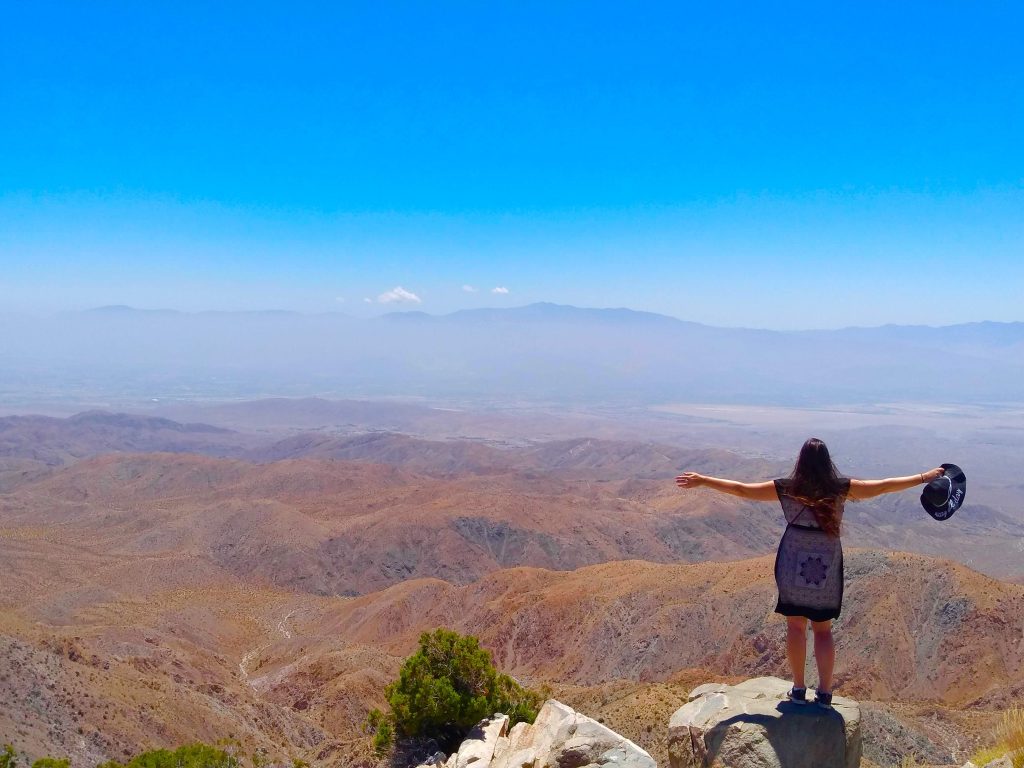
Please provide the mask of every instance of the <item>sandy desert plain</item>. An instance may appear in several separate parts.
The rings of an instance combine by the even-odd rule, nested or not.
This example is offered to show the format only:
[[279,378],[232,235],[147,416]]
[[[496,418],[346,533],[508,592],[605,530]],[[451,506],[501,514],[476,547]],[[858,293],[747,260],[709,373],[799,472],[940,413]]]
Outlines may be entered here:
[[705,492],[681,493],[671,479],[685,469],[746,479],[766,479],[787,473],[800,443],[813,433],[829,442],[840,470],[857,477],[909,474],[952,460],[970,478],[967,504],[953,519],[938,524],[922,512],[915,491],[848,506],[844,532],[848,580],[844,614],[837,623],[839,691],[863,702],[866,765],[895,766],[910,754],[926,765],[962,765],[1001,711],[1024,696],[1024,508],[1021,504],[1024,408],[1019,405],[794,408],[699,405],[570,409],[386,400],[274,399],[240,402],[101,402],[102,408],[24,404],[0,423],[0,735],[28,757],[66,754],[77,768],[159,746],[231,738],[281,764],[299,758],[316,765],[374,764],[361,724],[421,632],[442,625],[478,635],[501,668],[528,685],[548,684],[559,697],[639,742],[664,765],[666,719],[697,683],[785,673],[782,622],[773,613],[772,554],[784,523],[775,505],[746,503]]

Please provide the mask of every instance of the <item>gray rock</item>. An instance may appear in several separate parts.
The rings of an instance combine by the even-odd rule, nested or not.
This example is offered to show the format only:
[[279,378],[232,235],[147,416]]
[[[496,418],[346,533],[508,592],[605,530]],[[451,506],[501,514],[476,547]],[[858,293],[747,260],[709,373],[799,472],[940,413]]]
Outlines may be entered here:
[[513,726],[504,742],[500,741],[496,748],[495,754],[492,764],[492,768],[500,765],[504,768],[524,768],[533,764],[534,752],[530,747],[530,740],[532,736],[531,726],[524,722],[520,722]]
[[458,750],[455,762],[455,768],[483,768],[491,763],[495,749],[502,737],[506,736],[509,719],[506,715],[498,714],[482,721],[473,728],[461,744]]
[[507,740],[499,740],[490,768],[583,768],[593,766],[612,766],[626,768],[657,768],[652,757],[636,744],[594,720],[555,700],[549,700],[542,707],[533,725],[518,724],[509,731]]
[[989,762],[984,765],[983,768],[1014,768],[1009,754],[1008,754]]
[[693,690],[688,703],[674,713],[669,724],[668,748],[672,768],[856,768],[861,760],[861,731],[859,706],[854,701],[836,696],[833,700],[833,709],[824,709],[812,704],[801,705],[790,702],[785,696],[791,684],[776,677],[753,678],[735,686],[720,684],[703,685]]

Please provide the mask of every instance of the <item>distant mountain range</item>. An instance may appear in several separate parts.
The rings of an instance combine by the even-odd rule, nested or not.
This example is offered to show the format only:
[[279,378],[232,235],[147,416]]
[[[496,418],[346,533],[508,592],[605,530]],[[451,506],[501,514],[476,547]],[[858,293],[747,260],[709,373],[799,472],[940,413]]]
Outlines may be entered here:
[[123,305],[109,305],[78,311],[58,313],[55,317],[75,317],[83,315],[115,316],[138,315],[156,315],[172,317],[236,317],[325,318],[365,323],[404,321],[417,321],[443,323],[480,322],[519,323],[552,322],[571,323],[592,322],[639,325],[644,324],[707,329],[730,332],[751,332],[761,334],[840,334],[844,335],[901,334],[908,338],[925,335],[940,335],[951,331],[963,338],[981,339],[1001,334],[1007,341],[1024,341],[1024,322],[981,321],[937,326],[888,324],[877,326],[853,326],[837,329],[816,329],[812,327],[803,330],[787,331],[745,327],[720,327],[682,319],[673,316],[622,307],[610,308],[579,307],[548,302],[536,302],[518,307],[465,309],[438,315],[418,310],[388,312],[374,318],[357,318],[342,312],[309,313],[278,309],[186,312],[169,308],[144,309]]
[[[632,557],[661,562],[688,562],[752,556],[772,551],[780,533],[781,517],[776,506],[743,504],[705,492],[681,495],[671,478],[683,468],[719,476],[761,479],[786,474],[790,462],[710,448],[690,448],[647,442],[585,438],[554,440],[501,448],[476,440],[430,440],[389,431],[252,433],[136,415],[88,412],[65,419],[38,416],[0,418],[0,518],[51,526],[84,542],[101,542],[104,551],[133,552],[170,548],[201,554],[237,576],[259,575],[265,582],[316,594],[360,594],[412,577],[438,577],[462,584],[497,568],[524,565],[563,569]],[[1015,506],[1004,511],[974,495],[954,521],[939,525],[923,513],[914,493],[848,506],[844,527],[849,545],[893,548],[957,559],[997,577],[1024,578],[1018,543],[1024,536],[1024,520]],[[338,403],[335,410],[360,418],[359,404]],[[418,409],[406,406],[397,417],[413,415]],[[314,410],[329,403],[296,403]],[[374,418],[374,403],[361,416]]]
[[1024,323],[976,323],[938,327],[899,326],[787,332],[713,327],[629,309],[588,309],[541,303],[517,308],[466,310],[436,317],[422,312],[393,313],[374,319],[358,319],[336,313],[313,315],[277,311],[188,313],[111,307],[44,318],[6,317],[0,344],[0,398],[14,403],[53,398],[126,402],[150,399],[203,399],[276,395],[397,396],[474,401],[647,404],[674,402],[710,402],[760,404],[840,404],[902,401],[972,403],[1019,401],[1024,365]]

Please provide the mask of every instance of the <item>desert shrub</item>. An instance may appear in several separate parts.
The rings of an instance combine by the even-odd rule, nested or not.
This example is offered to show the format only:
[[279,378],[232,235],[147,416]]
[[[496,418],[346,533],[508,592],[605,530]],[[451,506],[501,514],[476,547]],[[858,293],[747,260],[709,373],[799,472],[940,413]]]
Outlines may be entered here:
[[1013,708],[1004,713],[992,734],[992,745],[976,752],[971,759],[976,765],[982,766],[1007,754],[1011,755],[1011,761],[1014,768],[1024,768],[1024,708]]
[[124,765],[111,761],[96,767],[99,768],[239,768],[239,762],[237,758],[220,748],[201,743],[196,743],[180,747],[172,751],[164,749],[151,750],[137,755]]
[[372,742],[375,753],[379,756],[384,756],[393,745],[394,737],[393,728],[389,722],[383,721],[374,736]]
[[1009,751],[1015,755],[1015,768],[1020,768],[1024,763],[1024,708],[1015,708],[1005,712],[997,731],[998,739]]
[[387,687],[386,695],[391,711],[390,717],[372,713],[375,748],[385,749],[384,740],[390,741],[392,724],[397,737],[409,739],[434,739],[446,752],[459,744],[472,727],[481,720],[498,711],[508,715],[512,724],[523,721],[532,722],[542,702],[540,694],[522,687],[510,677],[497,671],[488,652],[480,647],[478,638],[439,628],[433,633],[424,633],[419,637],[419,649],[403,663],[398,679]]
[[60,758],[44,757],[36,760],[32,763],[32,768],[69,768],[70,762],[68,758]]
[[392,747],[394,739],[394,730],[390,718],[380,710],[375,708],[369,712],[364,727],[365,732],[372,735],[372,745],[375,753],[379,756],[384,756]]
[[0,751],[0,768],[15,768],[18,761],[17,755],[12,745],[8,744],[5,744],[2,751]]

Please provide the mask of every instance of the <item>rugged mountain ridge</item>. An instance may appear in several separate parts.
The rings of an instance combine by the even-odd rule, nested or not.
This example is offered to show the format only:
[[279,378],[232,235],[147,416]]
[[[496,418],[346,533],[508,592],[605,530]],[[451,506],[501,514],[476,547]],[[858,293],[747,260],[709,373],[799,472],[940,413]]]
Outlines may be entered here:
[[[786,664],[780,639],[785,625],[773,612],[775,596],[771,556],[734,562],[673,565],[642,562],[610,563],[563,572],[523,568],[498,571],[464,587],[435,580],[411,581],[340,604],[320,633],[354,642],[403,650],[426,628],[443,624],[481,636],[503,667],[525,677],[543,676],[569,683],[591,685],[607,679],[667,680],[679,669],[706,668],[744,677],[783,672]],[[1018,641],[1024,631],[1024,588],[988,578],[952,562],[901,553],[854,549],[847,557],[847,588],[842,619],[837,623],[839,687],[860,698],[930,701],[954,705],[1008,703],[1024,693],[1024,649]]]
[[[698,681],[783,672],[782,626],[774,615],[770,555],[783,525],[776,505],[752,505],[706,493],[680,494],[670,480],[680,464],[714,474],[759,477],[784,472],[781,462],[722,451],[590,438],[529,443],[435,440],[398,433],[244,434],[93,413],[79,419],[10,422],[31,427],[9,452],[0,506],[0,699],[27,704],[0,710],[0,730],[35,753],[70,754],[79,765],[197,738],[212,741],[231,733],[282,758],[353,762],[370,759],[358,726],[422,631],[442,624],[480,635],[502,665],[526,682],[553,684],[560,699],[598,717],[663,759],[667,746],[650,724],[662,723]],[[1021,585],[996,581],[945,560],[854,548],[854,544],[934,546],[949,554],[1013,558],[1019,534],[1013,519],[977,504],[945,525],[926,520],[910,496],[883,506],[852,504],[847,509],[848,604],[839,626],[842,690],[863,699],[869,756],[887,766],[909,751],[950,763],[1000,709],[1021,697]],[[89,454],[130,445],[176,446],[180,452]],[[235,458],[189,454],[182,438],[212,452],[231,450]],[[48,452],[55,465],[23,455],[23,448]]]
[[[193,559],[236,575],[316,594],[361,594],[410,578],[432,576],[463,584],[496,569],[525,565],[564,570],[624,558],[677,563],[738,558],[773,552],[784,525],[777,505],[744,503],[704,491],[681,494],[671,481],[674,462],[711,474],[769,477],[780,471],[777,463],[713,450],[689,450],[587,439],[547,443],[505,452],[473,444],[430,443],[395,435],[345,443],[375,459],[389,458],[395,464],[329,459],[290,459],[265,463],[182,454],[109,454],[38,474],[23,474],[12,491],[0,494],[0,527],[19,540],[23,557],[74,540],[96,562],[142,553],[180,564]],[[1020,560],[1015,544],[1024,526],[988,507],[974,504],[951,522],[937,523],[923,514],[913,497],[848,506],[845,537],[850,546],[891,546],[954,558],[986,550],[985,571],[1013,576],[1019,574]],[[469,456],[478,470],[454,473],[451,462],[464,466]],[[432,467],[428,474],[407,470],[407,465]]]
[[[356,760],[368,744],[358,729],[369,707],[382,705],[382,691],[423,631],[442,625],[477,634],[501,667],[527,684],[552,683],[560,699],[599,718],[655,755],[665,754],[662,724],[699,681],[785,673],[784,624],[774,616],[770,557],[735,562],[680,565],[620,561],[566,572],[519,568],[499,571],[461,587],[438,580],[411,580],[359,598],[321,598],[262,587],[212,571],[191,572],[187,584],[172,572],[146,583],[130,565],[119,571],[116,586],[76,588],[59,609],[52,602],[22,599],[24,584],[5,582],[0,591],[0,635],[6,667],[0,671],[0,694],[8,701],[34,703],[0,710],[0,728],[34,750],[94,758],[192,739],[214,740],[232,732],[250,747],[263,745],[276,754],[324,760]],[[1002,709],[1024,695],[1024,650],[1015,640],[1024,629],[1024,587],[995,581],[952,563],[896,553],[850,552],[847,604],[836,631],[839,644],[838,689],[865,702],[866,740],[874,738],[897,755],[908,750],[953,756]]]

